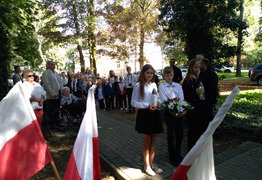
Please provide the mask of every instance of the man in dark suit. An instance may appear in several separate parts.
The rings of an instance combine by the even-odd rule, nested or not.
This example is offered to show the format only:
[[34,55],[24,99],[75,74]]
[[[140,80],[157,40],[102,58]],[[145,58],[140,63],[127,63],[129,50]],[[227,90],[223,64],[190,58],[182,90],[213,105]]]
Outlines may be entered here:
[[204,126],[200,129],[204,132],[206,129],[210,121],[212,121],[214,117],[213,113],[214,105],[215,105],[217,101],[218,91],[218,78],[216,73],[211,69],[211,65],[209,60],[205,58],[201,61],[201,68],[200,66],[201,72],[199,76],[199,80],[203,83],[204,89],[205,100],[204,101],[204,113],[203,111]]
[[170,59],[169,62],[170,65],[173,69],[174,74],[173,81],[173,82],[180,83],[181,82],[183,78],[182,77],[182,73],[180,69],[181,68],[176,67],[175,64],[175,59]]
[[22,81],[23,83],[23,80],[20,74],[21,72],[20,66],[16,66],[14,67],[15,73],[12,78],[13,78],[13,84],[15,85],[17,82]]

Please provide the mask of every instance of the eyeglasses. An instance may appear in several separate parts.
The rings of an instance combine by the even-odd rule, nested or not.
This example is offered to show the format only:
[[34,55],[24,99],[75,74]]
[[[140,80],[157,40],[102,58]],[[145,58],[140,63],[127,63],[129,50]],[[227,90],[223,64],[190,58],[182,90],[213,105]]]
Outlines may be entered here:
[[27,77],[34,77],[34,75],[27,75]]

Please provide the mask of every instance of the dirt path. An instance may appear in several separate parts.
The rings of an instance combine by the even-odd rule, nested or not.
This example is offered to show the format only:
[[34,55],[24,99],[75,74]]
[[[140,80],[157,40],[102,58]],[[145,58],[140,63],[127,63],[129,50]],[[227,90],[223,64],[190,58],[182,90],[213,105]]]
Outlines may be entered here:
[[219,81],[218,86],[219,84],[220,92],[222,93],[227,92],[231,92],[233,88],[234,88],[237,84],[241,91],[242,90],[259,89],[262,89],[262,86],[258,86],[256,82],[254,82],[247,80],[221,80],[223,81]]

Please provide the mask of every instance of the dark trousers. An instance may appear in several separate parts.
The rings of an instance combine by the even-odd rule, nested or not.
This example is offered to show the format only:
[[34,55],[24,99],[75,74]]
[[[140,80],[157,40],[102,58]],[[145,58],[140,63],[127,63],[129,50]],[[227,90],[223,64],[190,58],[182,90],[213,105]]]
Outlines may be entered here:
[[115,105],[116,109],[120,108],[120,96],[121,95],[117,94],[115,96]]
[[99,104],[99,108],[103,110],[105,109],[104,99],[100,99],[98,100]]
[[111,96],[107,98],[107,99],[106,109],[110,109],[108,110],[113,109],[114,109],[114,96]]
[[204,126],[203,125],[203,117],[205,116],[204,111],[204,106],[203,102],[200,102],[196,105],[195,105],[193,110],[192,111],[188,111],[186,115],[188,120],[188,139],[187,143],[188,151],[193,147],[199,138],[205,130]]
[[105,100],[105,108],[108,109],[110,108],[108,108],[109,106],[109,98],[106,96],[104,100]]
[[209,104],[205,102],[203,105],[203,107],[201,115],[202,115],[201,117],[202,121],[201,126],[201,134],[203,134],[206,130],[211,120],[212,121],[214,117],[213,109],[214,111],[214,106],[213,104]]
[[[120,103],[119,101],[120,108],[124,108],[124,107],[127,108],[126,95],[120,95]],[[124,105],[125,106],[123,106],[123,105]]]
[[130,113],[133,109],[133,111],[136,109],[131,106],[131,101],[133,90],[133,88],[127,88],[126,92],[127,98],[128,96],[128,101],[129,111]]
[[85,99],[81,99],[75,102],[71,102],[73,103],[69,105],[64,105],[63,107],[69,111],[70,115],[73,115],[71,116],[76,117],[78,114],[81,118],[83,112],[85,112],[86,108],[86,104],[84,100]]
[[54,114],[54,110],[55,110],[60,107],[60,98],[56,99],[47,99],[47,106],[48,114],[50,121],[51,125],[52,125],[56,122],[52,122],[58,120],[58,114]]
[[[167,128],[167,136],[168,150],[170,158],[175,158],[179,156],[180,156],[181,151],[181,147],[183,138],[183,118],[178,118],[174,116],[167,111],[164,112],[164,117],[166,122]],[[174,142],[175,140],[175,144],[174,146]]]

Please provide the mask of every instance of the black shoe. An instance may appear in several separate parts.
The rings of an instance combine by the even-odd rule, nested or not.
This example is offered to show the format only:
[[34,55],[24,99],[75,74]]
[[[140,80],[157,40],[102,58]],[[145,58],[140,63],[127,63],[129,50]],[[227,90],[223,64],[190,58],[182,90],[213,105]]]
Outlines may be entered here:
[[172,156],[171,155],[169,159],[171,164],[175,166],[177,166],[182,162],[183,158],[179,153],[178,155]]
[[179,154],[176,158],[179,163],[181,163],[183,161],[183,157],[180,155]]
[[174,166],[179,166],[180,162],[178,162],[178,161],[174,159],[170,159],[170,164],[172,164]]

